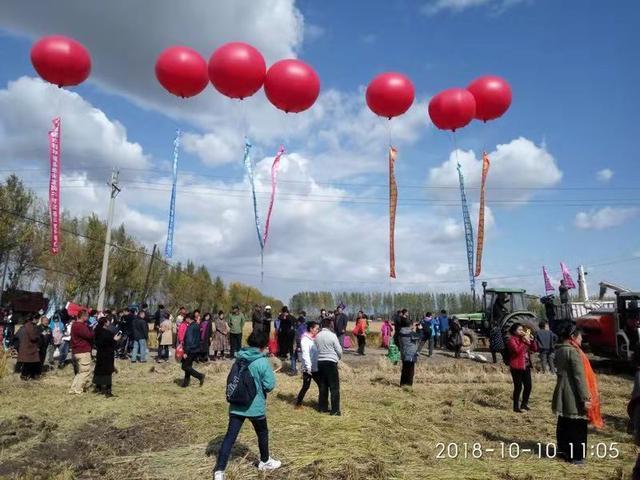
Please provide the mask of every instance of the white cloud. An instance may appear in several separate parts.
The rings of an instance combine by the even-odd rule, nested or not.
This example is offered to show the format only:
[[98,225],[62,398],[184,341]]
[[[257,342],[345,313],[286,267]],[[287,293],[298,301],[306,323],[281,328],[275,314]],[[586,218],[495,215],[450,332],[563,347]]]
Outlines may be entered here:
[[51,120],[56,116],[60,115],[62,119],[62,154],[63,168],[65,172],[82,170],[90,166],[95,174],[97,166],[106,168],[99,174],[103,177],[107,175],[106,171],[113,167],[126,167],[143,169],[149,166],[150,160],[139,144],[128,141],[125,127],[117,121],[111,120],[100,110],[96,108],[77,94],[54,86],[37,79],[24,77],[9,83],[6,89],[0,90],[0,130],[1,134],[0,151],[5,167],[34,163],[39,166],[46,166],[48,162],[48,142],[47,133],[51,127]]
[[530,0],[431,0],[423,5],[421,9],[422,13],[429,15],[434,15],[443,11],[450,11],[454,13],[458,13],[470,8],[483,7],[489,7],[495,13],[501,13],[510,8],[516,5],[529,1]]
[[640,209],[631,207],[605,207],[600,209],[594,209],[587,212],[579,212],[575,218],[575,224],[578,229],[586,229],[601,230],[619,226],[632,219],[638,216]]
[[[520,137],[507,144],[500,144],[489,155],[491,164],[487,180],[487,201],[511,204],[525,203],[535,194],[537,189],[554,186],[560,182],[562,175],[553,156],[547,151],[526,138]],[[434,189],[433,194],[446,199],[456,200],[459,196],[458,188],[457,161],[461,164],[469,199],[478,199],[482,168],[482,161],[471,151],[455,151],[450,154],[449,159],[439,166],[431,169],[429,173],[428,186]]]
[[243,139],[241,134],[236,130],[226,128],[213,133],[209,133],[202,135],[187,132],[182,137],[181,147],[186,151],[197,155],[205,165],[214,166],[221,165],[237,161],[242,151],[243,145]]
[[612,178],[613,178],[614,174],[613,170],[609,169],[608,167],[597,172],[596,176],[598,181],[605,183],[609,182]]

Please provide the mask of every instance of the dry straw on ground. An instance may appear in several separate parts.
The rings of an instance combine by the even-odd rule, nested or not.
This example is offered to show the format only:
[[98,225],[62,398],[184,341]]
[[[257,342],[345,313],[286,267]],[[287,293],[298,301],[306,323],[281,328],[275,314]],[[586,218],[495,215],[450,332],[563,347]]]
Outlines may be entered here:
[[[292,403],[301,383],[300,378],[278,373],[278,387],[268,398],[271,454],[283,461],[283,469],[263,477],[256,472],[257,446],[251,426],[244,426],[228,470],[228,479],[335,479],[339,480],[402,479],[499,479],[503,480],[560,479],[618,480],[629,477],[636,452],[626,431],[625,407],[631,387],[629,377],[600,374],[606,424],[604,431],[589,435],[591,444],[618,442],[622,458],[590,459],[586,467],[576,467],[527,453],[516,459],[501,459],[499,453],[486,453],[479,459],[463,458],[463,443],[499,449],[500,442],[519,444],[522,449],[554,441],[555,420],[548,408],[555,379],[539,374],[535,376],[531,413],[520,415],[510,412],[510,376],[503,365],[482,364],[440,356],[423,360],[417,369],[414,389],[399,388],[399,369],[379,355],[370,354],[364,360],[347,355],[348,364],[341,368],[343,416],[338,418],[320,414],[313,409],[318,391],[312,386],[303,410],[294,412]],[[71,378],[71,370],[57,371],[36,382],[23,383],[13,374],[0,381],[2,405],[0,412],[0,478],[33,479],[197,479],[210,478],[212,466],[226,428],[227,408],[222,391],[230,362],[216,362],[202,368],[207,374],[206,386],[181,389],[175,384],[182,374],[177,363],[136,365],[120,362],[114,388],[117,398],[107,399],[90,394],[72,398],[66,394]],[[437,459],[437,442],[456,443],[461,451],[458,459]]]

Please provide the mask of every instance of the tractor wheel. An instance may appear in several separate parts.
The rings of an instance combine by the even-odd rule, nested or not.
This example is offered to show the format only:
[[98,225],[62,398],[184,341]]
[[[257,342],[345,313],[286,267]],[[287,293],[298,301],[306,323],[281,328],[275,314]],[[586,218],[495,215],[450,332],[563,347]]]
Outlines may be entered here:
[[502,329],[504,335],[507,335],[510,327],[515,323],[520,323],[526,331],[530,331],[532,335],[539,329],[537,320],[533,314],[517,313],[507,319],[505,323],[503,324]]
[[462,331],[463,335],[463,343],[461,351],[468,352],[476,349],[478,345],[478,337],[475,331],[464,327]]

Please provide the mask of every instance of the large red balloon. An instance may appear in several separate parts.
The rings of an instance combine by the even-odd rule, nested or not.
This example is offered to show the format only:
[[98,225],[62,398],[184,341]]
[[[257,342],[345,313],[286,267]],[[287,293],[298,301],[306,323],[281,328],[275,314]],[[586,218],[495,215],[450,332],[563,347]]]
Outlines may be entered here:
[[196,95],[202,91],[208,85],[207,64],[198,52],[191,48],[182,46],[173,46],[163,51],[157,59],[155,67],[156,76],[161,85],[172,94],[185,98]]
[[88,50],[79,42],[69,37],[55,35],[44,37],[37,41],[31,49],[31,61],[36,71],[43,79],[60,87],[78,85],[88,78],[91,70],[91,60]]
[[297,113],[306,110],[312,106],[318,97],[320,89],[320,82],[317,73],[308,65],[298,60],[288,59],[279,61],[272,65],[267,72],[264,84],[265,93],[270,102],[279,109],[289,112]]
[[219,47],[210,58],[208,66],[209,79],[219,92],[229,97],[243,99],[256,93],[263,85],[266,73],[266,65],[262,54],[255,48],[247,43],[237,42],[232,42]]
[[372,111],[378,115],[385,117],[390,118],[403,114],[411,107],[415,97],[415,91],[414,86],[409,78],[399,73],[389,72],[376,76],[369,84],[366,91],[366,100],[367,104]]
[[476,101],[476,113],[475,118],[485,121],[496,119],[504,114],[508,109],[512,100],[512,92],[508,83],[502,78],[495,76],[484,76],[475,80],[468,86],[468,90],[472,93]]
[[434,96],[431,100],[428,107],[429,115],[433,123],[440,129],[454,131],[465,126],[471,122],[475,116],[476,104],[474,97],[468,90],[460,88],[452,88],[443,91]]

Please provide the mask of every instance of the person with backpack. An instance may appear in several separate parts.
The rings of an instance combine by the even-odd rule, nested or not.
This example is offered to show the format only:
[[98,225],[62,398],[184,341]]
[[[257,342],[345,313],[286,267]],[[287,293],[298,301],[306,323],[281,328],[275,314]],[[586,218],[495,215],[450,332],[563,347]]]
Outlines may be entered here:
[[[530,332],[526,331],[521,324],[516,322],[509,329],[509,339],[507,340],[508,358],[511,373],[514,385],[513,396],[513,411],[519,413],[530,410],[528,403],[532,388],[531,371],[532,365],[530,353],[538,350],[538,346]],[[522,402],[520,402],[520,396],[522,392]]]
[[187,315],[185,319],[187,326],[184,339],[184,354],[182,360],[182,369],[185,373],[183,381],[181,385],[184,389],[189,386],[191,376],[197,378],[202,386],[206,375],[196,371],[193,367],[193,362],[201,355],[200,331],[200,327],[195,321],[193,315]]
[[214,470],[214,480],[225,480],[225,472],[232,449],[245,420],[249,420],[252,424],[257,435],[260,454],[259,471],[268,471],[277,469],[281,466],[281,462],[270,457],[269,448],[268,428],[266,414],[266,395],[276,387],[276,379],[270,363],[264,351],[268,343],[268,333],[261,331],[253,331],[247,340],[248,346],[241,349],[238,353],[227,380],[226,395],[229,405],[229,421],[227,430],[218,455]]

